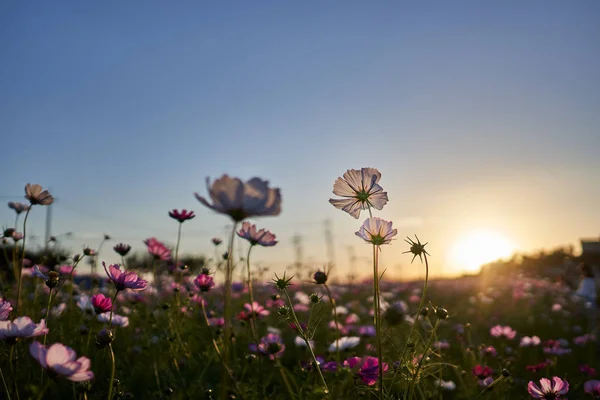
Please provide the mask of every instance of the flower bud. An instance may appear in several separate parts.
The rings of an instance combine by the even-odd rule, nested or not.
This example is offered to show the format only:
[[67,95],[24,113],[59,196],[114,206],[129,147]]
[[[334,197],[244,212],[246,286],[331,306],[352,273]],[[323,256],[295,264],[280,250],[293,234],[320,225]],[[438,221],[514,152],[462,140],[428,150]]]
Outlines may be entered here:
[[311,303],[316,304],[320,302],[321,301],[321,297],[319,297],[316,293],[312,293],[310,296],[310,299]]
[[104,327],[96,336],[96,345],[99,350],[108,346],[112,343],[114,337],[111,331],[105,328]]
[[47,273],[48,278],[45,283],[47,287],[51,289],[56,287],[58,285],[60,274],[54,271],[51,271]]
[[446,319],[448,316],[448,311],[444,308],[439,307],[437,308],[436,309],[436,314],[439,319]]
[[328,277],[326,273],[322,271],[316,271],[314,275],[313,276],[314,282],[318,284],[325,284],[327,281]]
[[429,312],[429,308],[427,307],[423,307],[420,311],[421,316],[425,317],[427,316]]
[[501,374],[502,372],[502,376],[506,377],[510,377],[511,376],[510,372],[507,369],[503,368]]
[[283,317],[287,317],[289,314],[289,309],[285,306],[280,306],[277,311],[278,315],[282,316]]

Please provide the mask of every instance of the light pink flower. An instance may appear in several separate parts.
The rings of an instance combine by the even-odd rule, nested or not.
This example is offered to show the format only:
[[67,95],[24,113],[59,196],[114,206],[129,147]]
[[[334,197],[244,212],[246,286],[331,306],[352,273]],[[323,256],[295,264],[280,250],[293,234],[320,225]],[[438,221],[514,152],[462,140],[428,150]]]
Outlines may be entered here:
[[144,241],[147,246],[148,251],[155,259],[165,261],[169,261],[171,258],[171,250],[166,247],[163,243],[159,241],[155,238],[150,238]]
[[195,194],[196,199],[206,206],[219,213],[229,215],[234,221],[238,222],[250,217],[269,216],[275,216],[280,214],[281,210],[281,196],[279,188],[269,188],[269,182],[256,177],[244,182],[237,178],[231,178],[227,175],[224,175],[211,184],[208,177],[206,181],[208,193],[212,201],[212,205],[203,197],[196,193]]
[[520,345],[520,347],[533,347],[538,346],[541,342],[540,338],[537,336],[530,337],[524,336],[526,337],[521,338]]
[[4,321],[7,320],[10,313],[13,309],[10,302],[0,297],[0,321]]
[[28,338],[47,334],[49,330],[46,326],[44,318],[36,325],[28,316],[21,316],[23,317],[18,317],[12,321],[0,321],[0,340],[16,340],[19,338]]
[[384,192],[382,187],[378,183],[381,177],[381,173],[376,168],[363,168],[360,170],[350,169],[345,172],[342,178],[337,178],[334,184],[333,191],[335,195],[343,197],[342,199],[330,199],[329,202],[337,208],[349,213],[352,216],[358,220],[361,210],[367,210],[370,206],[380,211],[388,201],[387,192]]
[[386,221],[377,217],[371,217],[364,221],[364,222],[360,229],[355,234],[367,242],[378,246],[390,243],[393,237],[397,235],[397,229],[392,229],[392,222]]
[[594,396],[595,397],[600,397],[600,380],[589,380],[591,381],[586,381],[584,384],[584,391],[586,394],[590,394]]
[[241,228],[237,233],[238,236],[247,240],[253,246],[257,244],[266,247],[277,245],[276,236],[268,230],[263,229],[257,230],[256,225],[252,224],[248,222],[243,222]]
[[540,380],[540,388],[531,380],[528,384],[528,391],[531,396],[536,399],[547,399],[558,400],[569,391],[569,385],[567,381],[555,376],[551,381],[545,377]]
[[148,282],[140,278],[135,272],[131,271],[124,272],[120,270],[119,266],[115,264],[111,265],[107,268],[105,262],[102,262],[102,264],[108,277],[113,281],[118,291],[129,289],[134,290],[144,290],[147,286]]
[[496,337],[501,337],[503,336],[511,340],[515,338],[516,334],[516,330],[515,332],[510,326],[503,326],[497,325],[493,327],[492,327],[490,331],[491,336]]
[[27,211],[30,209],[30,205],[27,205],[23,203],[17,202],[9,202],[8,205],[8,207],[14,210],[17,214],[21,214],[22,212]]
[[45,371],[52,377],[61,376],[71,381],[78,382],[88,381],[94,378],[94,373],[89,370],[91,362],[89,358],[85,357],[78,358],[74,350],[57,342],[46,349],[40,342],[33,341],[29,347],[29,352],[40,364]]

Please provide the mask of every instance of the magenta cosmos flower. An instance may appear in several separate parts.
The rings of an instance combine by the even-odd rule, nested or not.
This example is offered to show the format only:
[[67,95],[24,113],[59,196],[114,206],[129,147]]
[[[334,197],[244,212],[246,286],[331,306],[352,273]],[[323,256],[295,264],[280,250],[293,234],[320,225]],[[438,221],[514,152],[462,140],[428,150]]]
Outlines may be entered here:
[[378,246],[390,243],[393,237],[397,235],[397,229],[392,229],[392,222],[389,222],[377,217],[369,217],[363,224],[359,230],[355,234],[367,242]]
[[124,272],[120,270],[119,266],[115,264],[111,265],[107,268],[105,262],[101,262],[108,276],[114,283],[116,287],[117,291],[122,291],[127,289],[136,290],[134,291],[144,290],[147,286],[148,282],[140,278],[135,272],[131,271]]
[[239,222],[249,217],[270,216],[275,216],[280,214],[281,210],[281,196],[279,188],[269,188],[269,182],[256,177],[244,182],[237,178],[230,178],[227,174],[210,184],[210,179],[207,177],[207,188],[210,197],[213,203],[211,204],[203,197],[195,193],[196,199],[206,206],[219,213],[229,215],[234,221]]
[[97,294],[92,296],[90,300],[96,314],[101,314],[106,312],[110,312],[112,309],[112,299],[102,294]]
[[199,274],[193,281],[200,291],[205,292],[207,292],[215,286],[215,285],[214,281],[212,277],[206,274]]
[[32,206],[36,204],[42,205],[49,205],[54,202],[54,198],[47,190],[43,190],[41,186],[37,184],[27,184],[25,188],[25,194],[26,192],[25,198],[29,200]]
[[360,211],[372,207],[380,211],[388,201],[387,192],[384,192],[382,187],[378,183],[381,177],[381,173],[376,168],[363,168],[360,170],[350,169],[345,172],[343,178],[339,178],[334,182],[333,193],[344,198],[340,199],[330,199],[329,202],[337,208],[349,213],[354,218],[358,219],[360,215]]
[[190,210],[190,211],[183,209],[182,211],[176,210],[178,209],[173,209],[173,210],[169,212],[169,216],[174,219],[175,219],[181,223],[185,222],[186,220],[190,220],[194,218],[195,216],[194,212]]
[[284,354],[285,347],[284,343],[282,339],[279,335],[272,333],[268,333],[265,337],[261,338],[260,342],[257,346],[253,344],[249,345],[250,349],[253,351],[257,351],[262,354],[268,356],[272,360],[280,357]]
[[257,230],[256,225],[252,224],[248,222],[243,222],[241,228],[237,233],[238,236],[247,240],[253,246],[258,244],[259,245],[267,247],[273,246],[277,244],[276,236],[269,231],[264,229]]
[[584,392],[593,396],[596,398],[600,397],[600,380],[589,380],[591,381],[586,381],[584,384]]
[[157,260],[168,261],[171,259],[171,250],[167,248],[164,244],[156,239],[155,237],[144,240],[144,244],[146,244],[148,252],[153,256],[153,258]]
[[270,311],[266,310],[262,305],[255,301],[252,304],[248,303],[244,304],[245,311],[241,311],[238,315],[238,319],[247,321],[253,318],[257,318],[259,319],[266,316],[270,315]]
[[569,385],[567,381],[562,379],[558,377],[553,377],[551,382],[549,379],[545,378],[540,379],[540,388],[531,380],[528,384],[528,391],[531,396],[536,399],[546,399],[559,400],[567,393],[569,389]]
[[490,332],[491,336],[496,337],[501,337],[503,336],[510,340],[514,339],[516,335],[516,331],[515,331],[509,326],[504,326],[496,325],[490,329]]
[[29,347],[29,352],[40,364],[50,377],[61,376],[71,381],[78,382],[88,381],[94,378],[93,372],[89,370],[90,366],[90,359],[86,357],[82,357],[78,358],[74,350],[60,343],[56,343],[47,348],[38,342],[34,341]]
[[[377,382],[379,371],[379,361],[377,357],[366,356],[362,358],[360,367],[358,371],[358,375],[363,382],[369,386],[373,385]],[[384,374],[388,369],[388,364],[383,362],[383,369]]]
[[0,297],[0,321],[2,321],[7,320],[10,313],[13,309],[10,302]]
[[7,340],[16,342],[20,338],[28,338],[47,334],[49,331],[45,324],[45,320],[43,318],[37,325],[28,316],[23,316],[17,318],[12,321],[0,321],[0,340]]

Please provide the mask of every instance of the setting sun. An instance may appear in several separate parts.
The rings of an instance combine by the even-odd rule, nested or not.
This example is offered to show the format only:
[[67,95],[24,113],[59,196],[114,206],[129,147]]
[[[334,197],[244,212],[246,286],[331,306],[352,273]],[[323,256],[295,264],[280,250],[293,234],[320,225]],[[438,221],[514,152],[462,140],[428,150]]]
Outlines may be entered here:
[[471,233],[457,241],[451,250],[450,257],[451,262],[457,270],[468,272],[474,272],[478,270],[480,266],[488,262],[507,257],[511,255],[514,251],[514,245],[505,237],[497,233],[489,231],[479,231]]

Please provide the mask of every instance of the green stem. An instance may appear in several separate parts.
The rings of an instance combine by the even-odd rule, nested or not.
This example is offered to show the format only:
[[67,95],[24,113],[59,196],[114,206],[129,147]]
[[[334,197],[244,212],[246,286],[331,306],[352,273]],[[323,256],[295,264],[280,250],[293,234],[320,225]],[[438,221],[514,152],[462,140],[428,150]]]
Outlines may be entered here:
[[110,382],[109,383],[108,400],[112,400],[112,396],[114,380],[115,376],[115,368],[116,366],[114,353],[112,348],[112,344],[109,344],[109,349],[111,357],[111,361],[112,365]]
[[43,396],[51,384],[52,382],[52,380],[48,380],[46,384],[45,384],[43,388],[38,395],[36,399],[38,400],[42,400],[43,398]]
[[[175,251],[175,264],[174,271],[176,284],[179,284],[181,281],[181,275],[177,275],[181,271],[178,264],[179,258],[178,254],[179,252],[180,241],[181,235],[182,223],[179,223],[178,230],[177,241]],[[176,290],[175,293],[177,308],[178,310],[180,303],[179,290]]]
[[295,313],[291,299],[287,290],[283,288],[283,292],[288,302],[290,310],[291,310],[294,324],[295,324],[300,334],[300,336],[305,342],[311,353],[312,358],[316,369],[320,377],[326,393],[328,394],[329,390],[326,382],[321,370],[319,362],[317,360],[309,340],[300,323]]
[[[232,321],[232,304],[231,291],[233,268],[233,257],[234,243],[237,226],[237,222],[234,221],[231,233],[228,249],[225,276],[225,288],[224,311],[224,341],[223,339],[224,347],[224,366],[226,374],[229,370],[229,363],[230,353],[231,335],[232,329],[231,325]],[[221,399],[227,399],[227,385],[224,381],[221,390]]]
[[499,377],[481,391],[474,400],[478,399],[479,398],[487,391],[488,391],[495,385],[506,378],[502,375]]
[[378,365],[378,375],[379,385],[378,398],[382,400],[384,391],[383,380],[383,364],[381,334],[381,324],[379,286],[378,259],[378,255],[379,247],[373,244],[373,262],[374,284],[374,293],[375,319],[377,343]]
[[0,376],[2,379],[3,385],[5,389],[5,391],[7,395],[7,399],[10,400],[11,400],[11,397],[10,392],[5,379],[1,367],[0,369]]
[[438,318],[434,327],[423,352],[418,364],[411,383],[410,397],[408,398],[412,399],[417,378],[427,353],[432,343],[441,320]]
[[327,284],[324,284],[324,285],[332,307],[334,312],[334,320],[336,328],[337,334],[337,339],[335,343],[336,345],[336,360],[339,364],[341,362],[341,358],[339,346],[339,342],[341,338],[341,332],[339,328],[339,326],[337,310],[335,299],[332,297],[331,292]]
[[[254,302],[253,287],[251,275],[250,264],[250,257],[251,251],[254,245],[250,245],[247,255],[246,259],[247,273],[247,282],[249,294],[250,303],[252,311],[254,312]],[[253,336],[256,344],[258,345],[259,340],[255,322],[254,314],[250,319],[250,323]]]
[[111,330],[112,330],[111,323],[112,325],[113,311],[116,307],[117,295],[118,297],[119,290],[117,290],[112,300],[110,315],[108,325],[108,329]]
[[279,370],[287,390],[290,397],[290,399],[294,399],[296,397],[284,369],[284,368],[277,357],[276,360],[276,365]]
[[[22,267],[23,261],[25,257],[25,252],[26,248],[25,246],[27,237],[26,234],[26,225],[29,213],[33,205],[27,210],[24,220],[23,227],[23,237],[22,250],[21,257],[17,261],[16,270],[18,271],[17,302],[15,308],[15,315],[18,315],[18,311],[20,304],[20,296],[22,281]],[[16,242],[15,247],[16,249]]]

